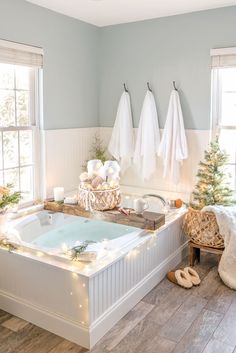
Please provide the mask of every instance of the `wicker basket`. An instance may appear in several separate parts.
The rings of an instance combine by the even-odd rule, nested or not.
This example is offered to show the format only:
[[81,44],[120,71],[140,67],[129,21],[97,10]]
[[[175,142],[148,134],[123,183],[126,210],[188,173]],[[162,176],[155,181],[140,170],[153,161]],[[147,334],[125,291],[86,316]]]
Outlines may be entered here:
[[184,226],[184,231],[187,236],[195,243],[201,245],[216,248],[224,248],[224,242],[223,238],[220,234],[218,225],[214,214],[210,212],[202,212],[198,210],[192,209],[194,208],[189,208],[187,213],[185,217]]
[[121,200],[120,191],[120,187],[114,188],[115,189],[103,190],[91,190],[85,189],[80,186],[79,185],[78,200],[78,204],[83,208],[90,211],[95,210],[102,211],[114,209],[117,205],[118,206]]

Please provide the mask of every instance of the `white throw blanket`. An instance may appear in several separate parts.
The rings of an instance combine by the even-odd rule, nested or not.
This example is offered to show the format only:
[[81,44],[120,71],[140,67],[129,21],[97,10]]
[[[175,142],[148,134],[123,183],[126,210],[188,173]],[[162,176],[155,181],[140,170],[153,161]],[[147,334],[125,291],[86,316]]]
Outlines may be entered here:
[[188,158],[188,151],[184,125],[182,111],[178,91],[173,90],[170,97],[169,105],[168,110],[167,117],[162,138],[160,145],[159,151],[159,155],[163,160],[164,166],[164,170],[163,177],[166,178],[166,177],[171,181],[176,184],[179,182],[180,176],[180,168],[183,160]]
[[140,173],[143,180],[148,180],[154,172],[156,168],[156,163],[157,157],[160,141],[160,135],[158,119],[156,106],[154,97],[151,91],[147,91],[143,104],[138,130],[137,138],[134,156],[134,162],[138,167]]
[[207,211],[212,212],[215,214],[219,228],[220,234],[223,236],[224,240],[225,249],[221,258],[218,269],[220,277],[227,286],[235,290],[236,290],[236,206],[230,206],[226,207],[222,206],[207,206],[202,209],[202,211]]
[[123,92],[120,99],[114,126],[112,133],[111,139],[109,143],[108,150],[111,154],[120,164],[121,168],[121,172],[124,173],[126,169],[130,166],[132,161],[134,150],[134,137],[132,117],[130,99],[129,92]]

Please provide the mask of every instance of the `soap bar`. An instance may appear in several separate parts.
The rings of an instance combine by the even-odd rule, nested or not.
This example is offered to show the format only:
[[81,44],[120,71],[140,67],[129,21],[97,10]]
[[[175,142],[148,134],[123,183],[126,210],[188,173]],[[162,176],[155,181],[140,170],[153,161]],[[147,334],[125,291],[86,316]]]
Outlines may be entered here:
[[73,204],[73,205],[77,204],[77,198],[75,197],[65,197],[64,202],[64,204]]

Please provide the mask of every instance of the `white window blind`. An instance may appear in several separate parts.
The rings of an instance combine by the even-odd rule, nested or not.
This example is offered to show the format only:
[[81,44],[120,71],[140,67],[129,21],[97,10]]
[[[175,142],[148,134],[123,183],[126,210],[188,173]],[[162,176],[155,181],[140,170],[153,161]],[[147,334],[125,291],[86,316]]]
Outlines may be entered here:
[[42,68],[43,66],[43,52],[42,48],[35,47],[17,43],[12,42],[3,40],[0,40],[0,62],[3,63],[8,64],[25,66],[29,67]]
[[211,53],[211,67],[214,68],[221,68],[236,67],[236,47],[229,47],[231,48],[226,48],[212,49],[210,55]]

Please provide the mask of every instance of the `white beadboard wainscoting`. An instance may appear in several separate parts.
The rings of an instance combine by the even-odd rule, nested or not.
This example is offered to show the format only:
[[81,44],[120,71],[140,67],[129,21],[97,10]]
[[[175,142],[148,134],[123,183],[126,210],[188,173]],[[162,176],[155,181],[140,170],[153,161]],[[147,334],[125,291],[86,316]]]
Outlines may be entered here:
[[[79,176],[82,170],[82,166],[86,160],[90,158],[90,154],[91,146],[93,142],[95,134],[99,135],[104,143],[104,147],[108,145],[112,130],[112,128],[99,127],[101,128],[93,127],[95,128],[82,128],[54,130],[47,130],[44,132],[45,138],[45,151],[46,167],[45,165],[46,193],[47,197],[52,197],[52,190],[54,186],[64,186],[66,192],[77,189],[79,181]],[[189,152],[189,158],[183,164],[181,175],[181,181],[177,186],[162,177],[163,170],[161,160],[158,160],[158,166],[155,174],[147,183],[141,180],[135,167],[130,167],[121,180],[122,185],[130,187],[136,187],[146,189],[161,190],[178,194],[183,194],[186,199],[195,184],[195,179],[199,161],[203,157],[203,153],[209,142],[210,130],[186,130]]]
[[115,253],[111,252],[91,263],[72,263],[68,260],[60,260],[51,253],[41,253],[38,249],[22,248],[10,252],[6,249],[0,249],[0,308],[12,314],[87,348],[93,347],[100,338],[107,332],[144,297],[147,293],[163,279],[167,272],[175,267],[186,254],[186,239],[182,230],[182,225],[185,209],[174,211],[166,216],[166,223],[159,230],[147,234],[142,231],[138,231],[133,240],[123,244],[122,249],[116,249]]
[[66,192],[77,189],[79,182],[79,176],[82,170],[82,166],[89,157],[92,143],[93,143],[96,133],[99,133],[99,129],[95,127],[93,128],[81,128],[69,129],[47,130],[44,131],[45,157],[45,173],[46,197],[52,197],[53,193],[53,187],[58,186],[63,186]]
[[[157,168],[156,172],[153,176],[149,181],[144,181],[140,178],[135,166],[129,168],[126,173],[122,176],[121,183],[123,185],[131,187],[144,188],[142,189],[162,190],[165,192],[169,192],[179,194],[187,200],[191,192],[196,181],[196,175],[200,159],[203,159],[204,151],[207,147],[210,139],[210,130],[186,130],[187,143],[188,143],[189,156],[187,160],[184,161],[181,171],[181,176],[180,181],[178,185],[174,185],[174,184],[163,178],[163,169],[162,162],[159,157],[157,163]],[[111,136],[112,128],[106,128],[102,127],[100,130],[100,136],[106,146],[108,144]],[[137,129],[135,129],[135,134],[137,133]],[[162,135],[162,129],[161,132]]]

